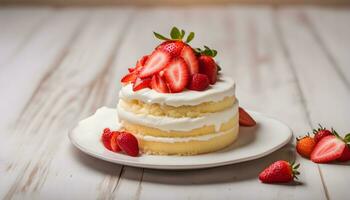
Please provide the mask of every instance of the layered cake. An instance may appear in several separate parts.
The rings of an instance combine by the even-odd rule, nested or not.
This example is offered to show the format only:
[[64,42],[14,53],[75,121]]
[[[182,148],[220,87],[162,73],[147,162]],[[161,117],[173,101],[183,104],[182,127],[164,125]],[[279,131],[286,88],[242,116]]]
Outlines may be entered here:
[[149,154],[162,155],[193,155],[216,151],[224,148],[231,144],[237,139],[239,127],[238,102],[235,96],[235,83],[231,78],[224,76],[219,72],[220,68],[214,58],[218,52],[206,46],[202,49],[191,47],[188,43],[194,38],[194,33],[190,33],[185,41],[182,40],[186,32],[175,27],[170,32],[171,39],[155,33],[156,37],[165,41],[158,45],[152,53],[138,60],[135,67],[129,69],[129,73],[124,76],[121,81],[123,85],[120,91],[117,109],[119,122],[122,126],[123,131],[130,133],[137,138],[138,144],[141,152]]

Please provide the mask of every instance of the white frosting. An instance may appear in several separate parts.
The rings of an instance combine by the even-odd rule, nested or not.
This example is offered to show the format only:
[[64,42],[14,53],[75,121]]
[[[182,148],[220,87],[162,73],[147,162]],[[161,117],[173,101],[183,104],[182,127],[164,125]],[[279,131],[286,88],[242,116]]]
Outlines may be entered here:
[[158,137],[152,136],[136,135],[137,137],[147,141],[161,142],[168,143],[184,142],[197,141],[207,141],[216,137],[222,136],[230,133],[235,129],[239,127],[235,127],[226,131],[217,133],[204,135],[191,137]]
[[119,93],[119,97],[126,100],[136,99],[148,103],[155,103],[164,104],[176,107],[186,105],[197,105],[204,102],[208,102],[212,101],[216,102],[221,100],[229,96],[235,96],[235,84],[233,80],[228,77],[224,77],[220,76],[218,81],[213,85],[209,86],[209,88],[203,91],[186,90],[182,92],[178,93],[160,93],[153,90],[147,88],[134,92],[131,84],[126,85],[122,87]]
[[233,107],[232,107],[220,112],[211,113],[204,115],[200,117],[192,118],[186,117],[180,118],[176,118],[164,116],[157,116],[142,114],[137,114],[126,110],[122,107],[120,103],[118,104],[117,108],[119,119],[127,121],[131,123],[137,124],[145,126],[157,128],[164,131],[188,131],[208,125],[208,126],[213,125],[215,126],[215,130],[219,131],[221,124],[228,121],[228,120],[236,115],[238,111],[238,101],[236,101]]

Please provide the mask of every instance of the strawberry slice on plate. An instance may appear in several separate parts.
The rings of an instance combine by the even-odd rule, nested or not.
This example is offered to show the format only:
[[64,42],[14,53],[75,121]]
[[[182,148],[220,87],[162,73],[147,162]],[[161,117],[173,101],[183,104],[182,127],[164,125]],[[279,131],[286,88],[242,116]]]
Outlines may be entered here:
[[169,63],[171,58],[170,54],[169,53],[162,50],[155,50],[149,57],[146,62],[144,66],[141,69],[139,75],[140,78],[144,78],[149,77],[165,68]]
[[184,89],[187,85],[189,81],[189,77],[190,77],[187,65],[183,59],[181,58],[177,58],[172,61],[168,66],[164,73],[164,76],[167,84],[171,92],[174,93],[180,92],[184,90]]
[[196,56],[193,50],[190,46],[186,45],[182,50],[181,53],[181,57],[183,58],[187,65],[189,69],[189,71],[191,75],[195,74],[199,72],[199,64]]
[[162,76],[160,76],[156,74],[156,75],[153,76],[151,82],[151,88],[157,91],[157,92],[164,93],[169,93],[169,90],[167,85],[165,81]]
[[118,144],[117,143],[117,137],[119,136],[120,132],[116,131],[111,132],[112,135],[110,141],[110,145],[111,149],[113,152],[117,152],[121,151],[121,150]]
[[119,146],[121,150],[127,154],[127,155],[135,157],[138,156],[139,152],[138,142],[136,137],[130,133],[126,132],[122,132],[118,135],[117,140],[118,146]]
[[151,79],[150,78],[142,79],[138,77],[135,81],[135,82],[133,86],[133,91],[137,91],[145,88],[150,88],[151,83]]
[[239,107],[239,124],[242,126],[246,126],[251,127],[249,126],[254,126],[256,125],[256,121],[246,112],[243,108]]
[[313,151],[311,154],[311,160],[316,163],[326,163],[337,160],[339,158],[340,158],[346,146],[345,142],[336,136],[332,135],[330,135],[323,138],[318,142]]

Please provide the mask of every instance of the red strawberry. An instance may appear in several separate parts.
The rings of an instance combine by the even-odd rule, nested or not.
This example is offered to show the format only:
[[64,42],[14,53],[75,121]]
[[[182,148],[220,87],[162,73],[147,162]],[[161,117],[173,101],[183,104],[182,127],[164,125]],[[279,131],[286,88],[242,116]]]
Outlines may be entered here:
[[189,74],[187,66],[185,62],[182,58],[177,58],[172,61],[164,72],[164,76],[169,88],[172,93],[182,92],[188,83],[189,79]]
[[317,144],[323,137],[330,135],[332,135],[332,132],[326,129],[319,124],[320,127],[318,129],[314,129],[313,131],[314,135],[314,139]]
[[321,139],[316,145],[314,149],[311,154],[311,159],[313,162],[320,163],[327,163],[335,160],[341,157],[342,154],[346,145],[342,140],[332,134]]
[[164,93],[168,93],[169,91],[168,87],[164,79],[160,76],[156,74],[152,78],[151,84],[151,88],[157,91],[157,92]]
[[289,182],[294,180],[294,178],[298,178],[296,176],[300,174],[297,170],[299,166],[299,164],[295,165],[283,160],[280,160],[273,163],[259,174],[259,179],[264,183],[284,183]]
[[190,46],[186,45],[182,50],[181,53],[181,57],[183,58],[187,65],[189,69],[189,71],[191,75],[195,74],[199,72],[199,64],[196,56],[193,50]]
[[166,67],[169,64],[171,57],[169,53],[162,50],[155,50],[149,57],[146,62],[144,66],[141,69],[139,75],[140,78],[145,78],[151,76],[156,73],[160,71]]
[[138,155],[139,153],[138,141],[137,140],[135,136],[127,132],[121,132],[117,138],[117,142],[120,148],[127,154],[134,157]]
[[347,144],[343,151],[341,156],[337,159],[337,161],[344,162],[349,161],[350,159],[350,146],[348,145]]
[[308,135],[306,136],[301,138],[297,138],[296,149],[299,154],[304,157],[309,158],[314,148],[316,143],[315,142],[314,138],[313,138]]
[[133,86],[133,91],[137,91],[145,88],[150,88],[151,80],[150,78],[143,79],[139,78],[138,77],[135,81],[134,85]]
[[121,80],[122,83],[126,84],[131,82],[131,83],[135,82],[135,81],[137,78],[137,74],[134,72],[132,72],[124,76]]
[[209,83],[211,84],[215,84],[217,80],[217,66],[215,62],[211,56],[202,55],[198,58],[199,62],[199,72],[207,75],[209,79]]
[[159,49],[167,52],[174,58],[179,56],[185,44],[181,41],[166,41],[159,45],[156,49]]
[[110,140],[111,141],[112,134],[113,135],[109,128],[105,128],[103,131],[101,138],[101,139],[103,143],[103,144],[107,149],[112,151]]
[[117,143],[117,137],[119,136],[120,132],[116,131],[111,132],[112,135],[110,141],[110,145],[111,149],[113,152],[117,152],[121,151],[121,150]]
[[136,62],[136,66],[133,68],[128,68],[129,73],[130,72],[132,72],[136,71],[138,73],[145,64],[147,60],[149,57],[147,54],[146,56],[144,56],[141,58]]
[[209,80],[207,76],[203,74],[201,74],[197,73],[193,75],[190,81],[189,86],[188,88],[192,90],[201,91],[205,90],[209,85]]
[[243,108],[239,107],[239,125],[244,126],[254,126],[256,125],[256,121],[246,112]]

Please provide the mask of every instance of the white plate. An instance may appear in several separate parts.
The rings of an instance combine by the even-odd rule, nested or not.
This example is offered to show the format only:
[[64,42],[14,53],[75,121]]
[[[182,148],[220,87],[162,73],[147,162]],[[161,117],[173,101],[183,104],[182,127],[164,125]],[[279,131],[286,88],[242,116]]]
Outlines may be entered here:
[[292,136],[292,132],[290,128],[281,122],[277,120],[255,112],[249,112],[257,122],[257,126],[251,128],[241,127],[239,133],[238,140],[228,147],[220,151],[206,154],[191,156],[164,156],[142,155],[138,157],[132,157],[119,153],[114,153],[105,149],[100,139],[102,131],[105,127],[118,128],[117,119],[117,114],[115,109],[105,108],[101,108],[92,116],[84,120],[80,121],[78,125],[69,133],[69,138],[74,145],[82,151],[94,157],[111,162],[124,165],[146,168],[161,169],[191,169],[206,168],[231,164],[242,162],[259,158],[267,155],[282,147],[289,142]]

